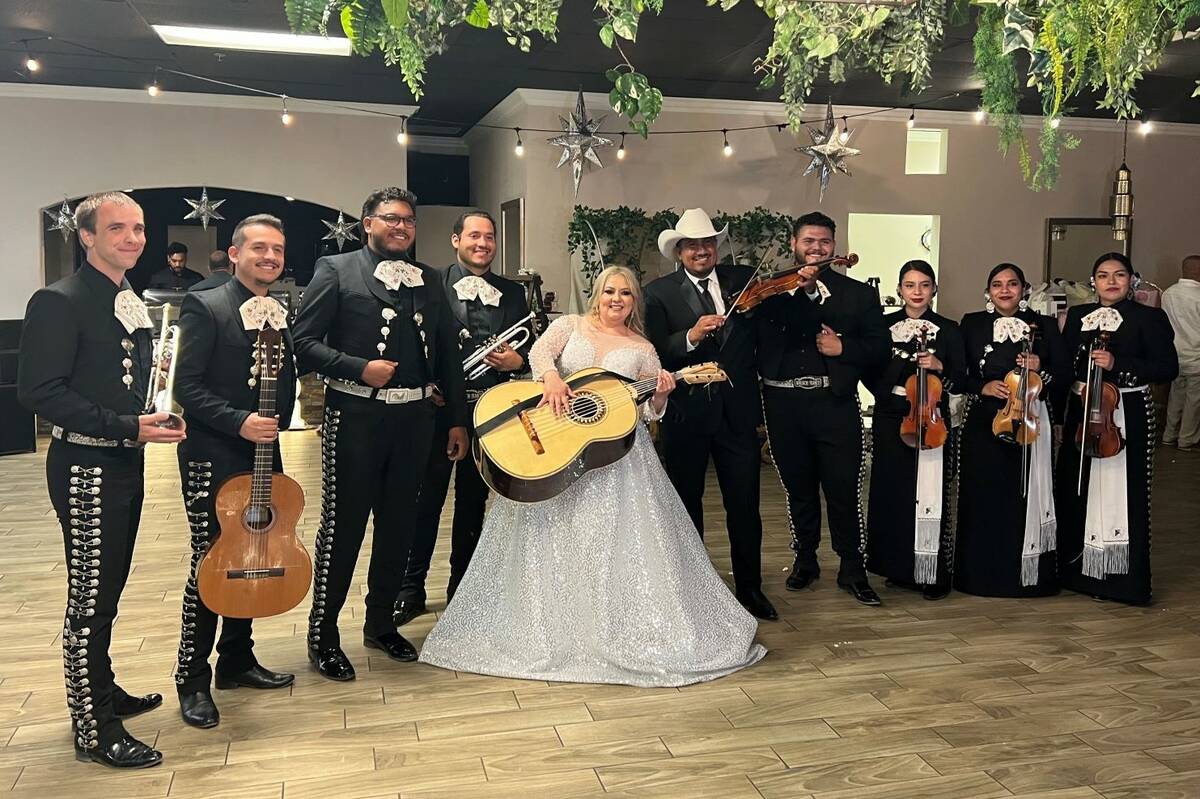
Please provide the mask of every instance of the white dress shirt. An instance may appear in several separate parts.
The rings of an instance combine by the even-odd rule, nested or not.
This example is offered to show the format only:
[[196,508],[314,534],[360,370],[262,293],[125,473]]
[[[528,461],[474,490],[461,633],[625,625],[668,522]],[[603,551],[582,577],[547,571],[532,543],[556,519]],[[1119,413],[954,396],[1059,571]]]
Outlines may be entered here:
[[1164,291],[1162,299],[1162,306],[1170,321],[1175,334],[1175,345],[1179,356],[1180,373],[1184,375],[1200,375],[1200,281],[1182,278]]

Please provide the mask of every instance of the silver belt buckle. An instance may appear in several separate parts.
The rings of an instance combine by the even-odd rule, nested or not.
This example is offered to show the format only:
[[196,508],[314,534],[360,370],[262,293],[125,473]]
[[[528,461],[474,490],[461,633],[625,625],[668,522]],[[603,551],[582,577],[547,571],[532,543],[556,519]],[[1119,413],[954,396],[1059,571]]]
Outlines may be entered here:
[[796,384],[799,388],[806,389],[817,389],[823,387],[823,378],[815,376],[804,376],[796,379]]
[[384,400],[386,404],[397,404],[406,402],[405,389],[395,388],[385,390]]

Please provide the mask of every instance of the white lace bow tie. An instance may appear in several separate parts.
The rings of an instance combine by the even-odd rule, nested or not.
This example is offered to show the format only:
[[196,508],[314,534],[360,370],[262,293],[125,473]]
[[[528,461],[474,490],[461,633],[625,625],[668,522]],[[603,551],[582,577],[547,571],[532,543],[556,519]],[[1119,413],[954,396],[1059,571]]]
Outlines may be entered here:
[[488,306],[498,307],[503,293],[481,277],[472,275],[463,278],[456,282],[453,287],[459,299],[463,301],[470,301],[477,300]]
[[287,326],[287,315],[285,310],[279,302],[269,296],[255,296],[245,301],[239,308],[240,315],[245,330],[263,330],[269,327],[275,330],[284,330]]
[[993,340],[999,342],[1010,341],[1014,343],[1020,343],[1028,337],[1030,328],[1026,322],[1016,317],[998,317],[993,324]]
[[132,334],[137,328],[153,328],[146,306],[131,289],[124,289],[118,292],[114,300],[114,317],[121,322],[127,333]]
[[919,338],[921,331],[925,332],[927,341],[933,340],[939,330],[938,326],[925,320],[907,318],[890,326],[892,341],[896,343],[905,343]]
[[381,261],[377,266],[373,275],[390,290],[395,290],[401,285],[411,288],[424,285],[421,269],[404,261]]
[[1084,332],[1097,330],[1111,332],[1116,331],[1121,325],[1123,318],[1115,308],[1107,307],[1100,307],[1083,317],[1081,328]]

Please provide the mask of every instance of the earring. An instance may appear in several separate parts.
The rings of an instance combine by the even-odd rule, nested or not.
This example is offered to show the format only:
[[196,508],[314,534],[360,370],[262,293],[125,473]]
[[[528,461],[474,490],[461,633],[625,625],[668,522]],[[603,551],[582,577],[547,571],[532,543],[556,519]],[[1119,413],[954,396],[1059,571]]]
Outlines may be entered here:
[[1019,302],[1018,306],[1020,311],[1024,311],[1028,309],[1029,305],[1027,299],[1023,298]]
[[985,309],[989,314],[993,314],[995,311],[995,306],[990,297],[985,304]]

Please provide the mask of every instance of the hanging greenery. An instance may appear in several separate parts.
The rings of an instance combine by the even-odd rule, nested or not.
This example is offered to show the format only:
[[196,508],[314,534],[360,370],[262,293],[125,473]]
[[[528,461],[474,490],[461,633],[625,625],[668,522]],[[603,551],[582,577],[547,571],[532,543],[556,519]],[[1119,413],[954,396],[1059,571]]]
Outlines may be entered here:
[[[792,127],[797,130],[814,82],[823,75],[832,82],[844,81],[848,71],[873,72],[889,83],[899,78],[903,92],[916,96],[930,85],[932,56],[942,44],[944,25],[965,22],[976,5],[975,67],[983,85],[983,106],[999,129],[1001,150],[1017,147],[1023,176],[1033,189],[1052,188],[1058,176],[1060,148],[1076,146],[1077,139],[1059,131],[1057,122],[1086,89],[1102,94],[1098,106],[1126,119],[1140,115],[1133,93],[1143,74],[1155,68],[1170,41],[1200,36],[1200,31],[1184,31],[1189,19],[1200,16],[1200,0],[916,0],[905,6],[777,0],[753,0],[773,22],[773,40],[756,65],[762,89],[778,86]],[[556,38],[560,0],[284,0],[289,21],[294,30],[325,32],[335,17],[358,55],[380,51],[388,64],[398,65],[413,96],[420,99],[427,61],[446,49],[446,32],[457,25],[501,29],[508,43],[528,53],[535,34],[552,41]],[[594,0],[600,41],[614,52],[614,66],[605,72],[612,84],[608,102],[643,137],[662,111],[662,94],[627,56],[622,44],[635,42],[642,13],[662,13],[664,0]],[[1017,111],[1022,90],[1034,86],[1042,99],[1043,123],[1035,162]],[[705,0],[727,12],[741,0]],[[1193,95],[1200,96],[1200,80]]]

